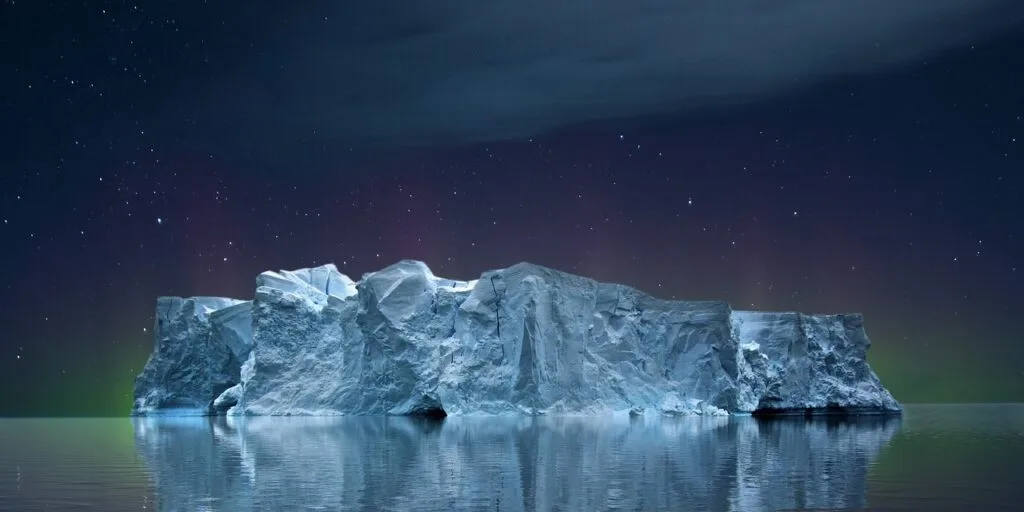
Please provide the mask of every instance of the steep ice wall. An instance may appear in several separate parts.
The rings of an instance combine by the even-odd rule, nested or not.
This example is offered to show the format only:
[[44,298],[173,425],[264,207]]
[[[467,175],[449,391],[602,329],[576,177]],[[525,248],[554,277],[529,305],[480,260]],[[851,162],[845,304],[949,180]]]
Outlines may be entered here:
[[[629,411],[634,414],[718,414],[763,411],[899,411],[899,406],[866,363],[867,340],[860,315],[813,316],[796,313],[736,312],[723,302],[669,301],[657,299],[625,286],[605,283],[527,263],[485,273],[477,280],[465,282],[436,277],[424,263],[406,260],[352,282],[332,265],[296,271],[266,272],[258,276],[255,300],[210,314],[210,341],[180,346],[225,346],[235,365],[241,363],[232,386],[218,396],[199,395],[211,412],[250,415],[432,414],[591,414]],[[137,395],[151,387],[173,390],[183,386],[139,378]],[[179,366],[200,365],[207,357],[168,359]],[[191,327],[183,331],[202,337],[202,329]],[[156,401],[141,412],[167,407]]]
[[267,280],[258,288],[254,303],[252,371],[245,374],[241,386],[241,398],[235,412],[255,415],[278,414],[394,414],[427,413],[436,408],[431,401],[444,353],[454,348],[452,334],[457,305],[470,293],[470,283],[437,278],[420,262],[404,261],[380,271],[368,274],[357,284],[346,288],[344,293],[319,301],[309,299],[310,290]]
[[248,313],[249,303],[237,300],[211,297],[180,298],[176,297],[159,297],[157,303],[154,329],[155,345],[154,351],[143,370],[136,378],[132,413],[137,414],[152,414],[162,411],[177,414],[208,414],[214,398],[239,381],[240,356],[248,352]]
[[341,364],[344,360],[343,331],[350,322],[346,315],[346,299],[355,295],[355,283],[330,264],[314,268],[295,271],[265,272],[258,276],[256,292],[249,318],[251,344],[254,348],[246,357],[235,385],[214,401],[217,412],[225,411],[243,402],[248,413],[261,415],[292,414],[312,415],[336,414],[335,401],[350,400],[350,396],[339,396],[343,376]]
[[733,330],[742,350],[740,411],[788,412],[807,409],[835,409],[850,410],[863,409],[898,410],[900,406],[884,387],[865,359],[870,343],[863,326],[863,316],[858,314],[832,315],[811,315],[789,312],[783,313],[747,311],[734,311],[731,316]]
[[454,325],[454,347],[449,359],[440,361],[443,369],[437,393],[446,410],[458,414],[478,412],[555,413],[593,413],[640,408],[657,410],[672,414],[735,408],[736,349],[728,327],[729,307],[723,302],[670,302],[658,300],[624,286],[608,284],[526,263],[484,274],[458,310]]

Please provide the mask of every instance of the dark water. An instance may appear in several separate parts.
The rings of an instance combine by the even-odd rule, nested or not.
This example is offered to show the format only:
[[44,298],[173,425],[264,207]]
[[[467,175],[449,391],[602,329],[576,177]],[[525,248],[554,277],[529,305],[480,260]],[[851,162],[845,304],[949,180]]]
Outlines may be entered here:
[[0,420],[0,510],[183,510],[725,510],[750,511],[792,509],[950,510],[1024,510],[1024,405],[910,406],[902,419],[865,418],[855,421],[758,420],[751,418],[693,418],[631,421],[585,418],[450,419],[439,424],[399,418],[300,419],[263,418],[237,422],[199,418]]

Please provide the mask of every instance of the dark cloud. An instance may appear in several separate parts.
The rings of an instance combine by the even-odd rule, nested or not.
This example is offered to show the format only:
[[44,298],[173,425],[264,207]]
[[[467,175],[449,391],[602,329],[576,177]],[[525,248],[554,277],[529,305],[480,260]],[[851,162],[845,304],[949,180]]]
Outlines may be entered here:
[[469,1],[341,2],[327,12],[307,13],[270,38],[268,50],[233,71],[232,79],[204,92],[203,107],[208,118],[217,118],[216,130],[290,134],[356,142],[412,142],[484,140],[537,134],[573,123],[684,110],[695,106],[755,100],[840,75],[875,71],[961,45],[977,43],[1019,27],[1024,19],[1024,1],[1008,0],[719,0]]

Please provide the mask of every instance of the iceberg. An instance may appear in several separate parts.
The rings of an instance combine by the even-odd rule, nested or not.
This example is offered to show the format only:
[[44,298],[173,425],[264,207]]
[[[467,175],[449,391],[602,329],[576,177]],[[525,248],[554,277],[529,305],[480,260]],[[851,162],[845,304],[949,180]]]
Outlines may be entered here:
[[721,415],[736,414],[899,413],[902,409],[867,363],[868,340],[860,314],[813,315],[793,312],[734,311],[726,302],[661,300],[624,285],[604,283],[526,262],[483,273],[477,280],[463,281],[436,277],[422,261],[404,260],[354,281],[329,264],[309,269],[261,273],[252,301],[206,298],[159,298],[155,350],[136,382],[133,415],[187,414],[259,416],[408,415],[422,416],[471,415]]

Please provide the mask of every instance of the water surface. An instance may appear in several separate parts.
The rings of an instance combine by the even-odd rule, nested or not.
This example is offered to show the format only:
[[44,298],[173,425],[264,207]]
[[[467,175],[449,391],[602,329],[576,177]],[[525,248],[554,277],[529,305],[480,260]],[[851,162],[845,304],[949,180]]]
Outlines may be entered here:
[[697,417],[672,419],[522,418],[450,418],[441,423],[399,418],[252,418],[242,421],[203,418],[41,419],[0,420],[0,510],[500,510],[722,510],[753,511],[791,509],[964,510],[1020,510],[1024,499],[1024,405],[909,406],[903,418],[866,417],[850,421]]

